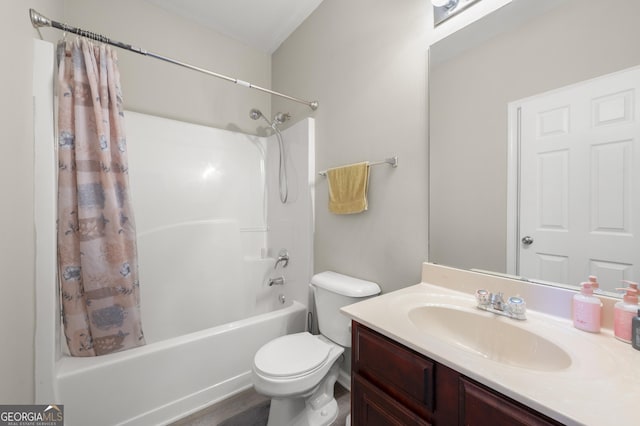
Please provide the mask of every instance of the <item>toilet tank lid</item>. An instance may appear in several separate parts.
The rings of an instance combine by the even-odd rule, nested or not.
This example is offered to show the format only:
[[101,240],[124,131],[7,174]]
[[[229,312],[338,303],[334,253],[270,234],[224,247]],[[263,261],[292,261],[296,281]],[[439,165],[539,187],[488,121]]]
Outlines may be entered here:
[[311,284],[317,287],[342,295],[350,297],[366,297],[379,294],[381,290],[377,283],[360,279],[330,271],[327,271],[314,275],[311,280]]

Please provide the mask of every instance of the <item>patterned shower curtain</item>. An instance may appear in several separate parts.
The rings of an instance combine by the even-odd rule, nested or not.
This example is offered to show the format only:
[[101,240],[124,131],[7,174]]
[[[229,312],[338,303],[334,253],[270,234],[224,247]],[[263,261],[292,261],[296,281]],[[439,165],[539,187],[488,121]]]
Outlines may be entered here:
[[95,45],[84,38],[58,44],[58,124],[59,140],[58,155],[59,165],[58,188],[58,251],[63,318],[65,333],[69,349],[73,356],[96,356],[144,345],[139,306],[139,289],[135,226],[129,195],[128,171],[122,100],[116,54],[109,46]]

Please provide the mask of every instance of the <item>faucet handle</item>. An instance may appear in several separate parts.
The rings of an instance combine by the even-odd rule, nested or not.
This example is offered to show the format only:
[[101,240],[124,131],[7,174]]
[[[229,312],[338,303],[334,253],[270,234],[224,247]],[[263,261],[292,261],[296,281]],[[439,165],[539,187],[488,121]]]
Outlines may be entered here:
[[274,266],[274,270],[277,269],[278,265],[282,262],[282,267],[285,268],[288,266],[289,258],[289,254],[287,250],[287,249],[282,248],[278,254],[278,257],[276,261]]
[[484,289],[480,289],[476,291],[476,300],[478,304],[483,306],[485,305],[489,305],[490,301],[490,298],[491,294],[486,290]]
[[526,305],[525,300],[517,296],[513,296],[508,299],[507,304],[509,311],[516,317],[524,319],[526,311]]

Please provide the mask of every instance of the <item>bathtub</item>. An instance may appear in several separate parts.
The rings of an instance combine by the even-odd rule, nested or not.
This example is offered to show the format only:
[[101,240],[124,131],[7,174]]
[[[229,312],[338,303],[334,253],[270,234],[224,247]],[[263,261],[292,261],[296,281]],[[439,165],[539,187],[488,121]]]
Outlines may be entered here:
[[307,307],[298,302],[282,303],[279,296],[280,288],[268,286],[267,282],[275,262],[273,258],[243,256],[242,241],[248,233],[260,233],[262,230],[243,230],[235,219],[187,221],[138,234],[142,322],[147,345],[118,353],[92,358],[62,357],[57,369],[58,396],[65,406],[65,424],[71,426],[124,424],[129,425],[152,425],[168,423],[230,396],[251,386],[251,368],[254,354],[266,342],[281,335],[304,331]]
[[254,354],[265,343],[278,336],[304,330],[306,306],[294,301],[288,306],[272,312],[165,340],[131,350],[93,358],[64,357],[59,360],[57,371],[57,394],[64,403],[65,425],[71,426],[130,425],[159,425],[169,423],[250,387],[252,382],[250,372]]

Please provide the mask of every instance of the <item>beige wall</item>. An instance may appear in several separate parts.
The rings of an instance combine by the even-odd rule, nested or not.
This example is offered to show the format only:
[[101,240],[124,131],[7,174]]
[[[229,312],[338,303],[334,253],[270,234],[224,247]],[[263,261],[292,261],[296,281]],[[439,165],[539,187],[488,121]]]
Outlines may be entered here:
[[435,68],[431,74],[431,130],[430,153],[431,161],[430,260],[441,264],[465,268],[478,268],[504,272],[506,267],[507,125],[507,103],[575,82],[640,64],[640,50],[637,46],[640,35],[640,2],[633,0],[618,1],[615,8],[599,0],[569,0],[566,4],[546,15],[507,34],[496,38]]
[[34,267],[33,180],[32,81],[33,56],[32,39],[38,35],[29,23],[28,10],[31,6],[45,14],[62,15],[63,1],[43,0],[34,1],[6,0],[0,3],[0,16],[4,17],[0,28],[0,38],[4,40],[3,65],[0,69],[0,113],[2,125],[2,165],[0,169],[0,192],[2,196],[2,207],[0,211],[0,222],[3,226],[0,241],[0,333],[2,340],[0,347],[0,404],[21,403],[30,403],[34,397],[33,371],[34,355]]
[[316,185],[315,272],[331,270],[378,282],[385,292],[419,282],[421,264],[427,257],[427,184],[426,69],[428,2],[423,0],[325,0],[319,7],[283,44],[273,55],[273,85],[276,89],[321,102],[319,109],[312,114],[308,108],[274,99],[272,109],[292,112],[295,120],[310,114],[316,117],[316,166],[318,170],[347,163],[383,159],[394,154],[399,156],[399,167],[377,166],[372,169],[369,192],[369,210],[361,214],[341,216],[330,214],[327,209],[327,186],[325,178],[317,178]]

